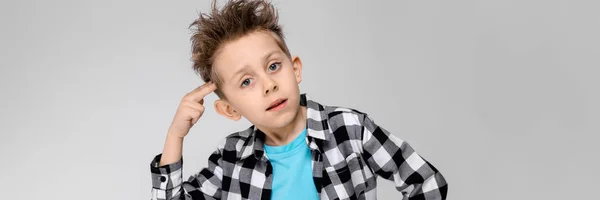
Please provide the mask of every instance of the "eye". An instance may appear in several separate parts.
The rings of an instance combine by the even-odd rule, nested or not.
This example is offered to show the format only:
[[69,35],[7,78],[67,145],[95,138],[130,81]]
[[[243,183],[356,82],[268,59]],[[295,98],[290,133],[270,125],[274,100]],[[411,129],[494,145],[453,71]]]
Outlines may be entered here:
[[270,65],[269,68],[270,71],[274,71],[278,69],[280,67],[281,63],[274,63]]
[[247,85],[251,84],[251,80],[253,79],[247,78],[249,79],[245,79],[242,83],[241,86],[244,87],[249,86]]

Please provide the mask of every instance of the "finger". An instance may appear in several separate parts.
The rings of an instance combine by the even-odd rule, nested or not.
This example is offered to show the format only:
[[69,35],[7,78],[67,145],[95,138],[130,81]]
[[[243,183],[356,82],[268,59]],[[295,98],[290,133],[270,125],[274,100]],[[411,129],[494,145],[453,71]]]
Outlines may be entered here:
[[192,91],[193,92],[195,92],[203,89],[204,88],[208,87],[212,85],[217,85],[214,82],[210,81],[207,82],[199,86]]
[[214,82],[210,81],[212,82],[205,83],[200,89],[200,91],[202,91],[206,93],[207,94],[217,89],[217,85]]
[[213,82],[208,81],[210,82],[207,82],[195,88],[186,94],[186,96],[189,96],[196,93],[206,87]]
[[184,97],[184,100],[187,100],[197,102],[201,102],[199,101],[205,97],[207,93],[203,95],[202,94],[203,89],[210,86],[215,84],[211,82],[208,82],[204,84],[187,93]]
[[200,117],[196,118],[192,118],[192,122],[191,120],[192,125],[195,125],[200,118]]
[[198,121],[201,115],[201,112],[197,110],[193,109],[191,109],[187,111],[188,116],[191,118],[192,125],[195,121]]
[[196,110],[202,111],[203,112],[205,108],[204,106],[197,102],[189,101],[187,101],[183,103],[184,105]]
[[207,83],[207,85],[199,87],[198,90],[196,90],[191,93],[190,92],[190,97],[193,101],[198,102],[204,98],[207,95],[212,92],[216,90],[216,84],[212,83]]

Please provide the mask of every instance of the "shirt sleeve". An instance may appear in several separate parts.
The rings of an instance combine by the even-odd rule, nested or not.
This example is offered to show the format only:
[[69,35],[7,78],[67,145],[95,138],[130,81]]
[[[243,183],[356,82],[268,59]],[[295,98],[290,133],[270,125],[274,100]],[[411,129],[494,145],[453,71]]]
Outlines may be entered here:
[[221,197],[222,168],[219,166],[222,162],[222,155],[218,149],[209,156],[208,163],[208,167],[203,168],[197,173],[189,177],[187,181],[183,181],[182,176],[183,162],[183,158],[174,163],[158,167],[162,154],[157,154],[151,162],[150,166],[152,177],[152,188],[151,190],[152,200],[202,200],[209,199],[214,200],[222,198]]
[[394,182],[395,188],[410,200],[422,199],[427,200],[442,200],[446,199],[448,186],[446,181],[442,174],[430,163],[422,157],[406,142],[391,134],[385,129],[379,126],[370,118],[364,114],[362,135],[363,153],[364,158],[375,174],[383,178]]

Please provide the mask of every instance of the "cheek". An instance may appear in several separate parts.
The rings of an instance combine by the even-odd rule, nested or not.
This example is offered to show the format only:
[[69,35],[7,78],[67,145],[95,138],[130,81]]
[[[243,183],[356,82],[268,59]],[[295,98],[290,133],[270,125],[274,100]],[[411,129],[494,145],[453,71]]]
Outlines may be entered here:
[[[260,98],[261,97],[256,96],[252,96],[252,97],[249,96],[247,101],[244,101],[240,103],[240,108],[243,108],[243,112],[248,114],[251,115],[252,115],[258,111],[260,111],[264,106],[263,104],[262,106],[259,100],[256,100]],[[255,100],[250,100],[250,99],[254,99]]]
[[295,74],[291,66],[285,66],[287,67],[283,67],[280,72],[282,73],[279,73],[280,77],[285,78],[287,80],[293,80],[294,83],[295,81]]

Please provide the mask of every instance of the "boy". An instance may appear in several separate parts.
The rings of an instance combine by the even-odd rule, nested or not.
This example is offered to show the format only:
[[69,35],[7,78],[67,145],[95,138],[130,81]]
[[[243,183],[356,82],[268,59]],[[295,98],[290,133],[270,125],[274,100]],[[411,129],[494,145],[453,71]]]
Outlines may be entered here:
[[[406,143],[379,126],[366,114],[353,109],[322,105],[305,94],[300,94],[298,85],[302,80],[302,62],[298,56],[291,56],[278,23],[275,9],[269,3],[261,1],[230,1],[219,12],[214,2],[212,15],[203,14],[191,25],[199,27],[192,37],[192,48],[194,67],[206,83],[184,96],[167,134],[164,150],[151,161],[152,199],[376,199],[376,180],[378,176],[394,182],[396,187],[405,197],[397,199],[445,199],[447,195],[447,183],[439,171],[419,155]],[[248,119],[253,125],[247,129],[228,135],[208,159],[208,165],[186,181],[182,181],[182,146],[184,138],[192,126],[198,122],[204,111],[204,97],[214,91],[219,98],[214,103],[215,110],[221,115],[231,120]]]

